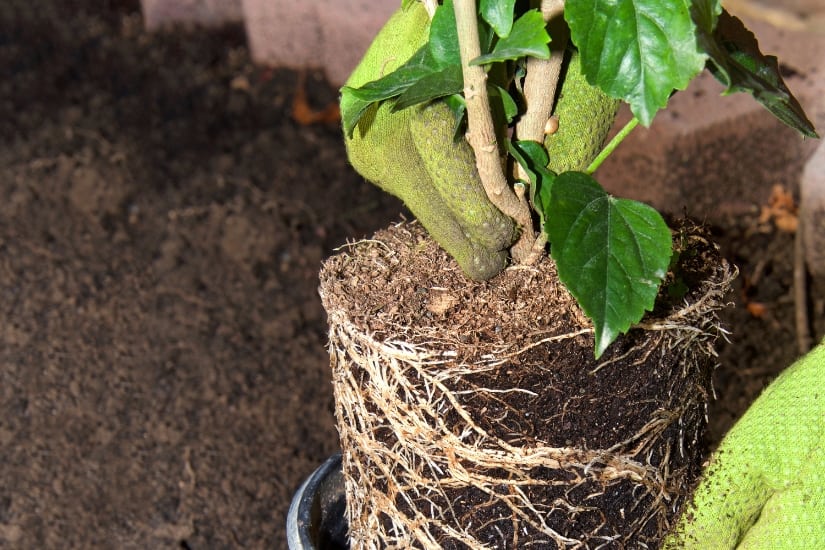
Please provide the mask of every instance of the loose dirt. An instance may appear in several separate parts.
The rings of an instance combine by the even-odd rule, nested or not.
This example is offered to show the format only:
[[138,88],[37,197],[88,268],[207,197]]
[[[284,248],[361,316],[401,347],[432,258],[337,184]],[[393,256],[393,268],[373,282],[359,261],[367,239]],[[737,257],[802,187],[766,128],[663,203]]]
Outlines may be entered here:
[[[290,115],[298,79],[294,72],[252,66],[240,29],[144,34],[136,0],[6,1],[0,4],[0,421],[0,546],[12,548],[285,548],[284,518],[290,497],[305,476],[337,448],[326,342],[326,322],[317,293],[319,263],[347,240],[363,237],[399,218],[400,204],[361,180],[347,165],[340,132],[335,124],[298,125]],[[742,272],[732,299],[738,305],[724,317],[733,335],[721,351],[708,445],[709,449],[767,382],[796,356],[791,288],[793,236],[759,220],[759,206],[712,228],[725,254]],[[337,92],[312,73],[306,79],[309,104],[321,111]],[[823,293],[812,295],[810,309],[823,319]],[[795,193],[795,182],[778,182]]]

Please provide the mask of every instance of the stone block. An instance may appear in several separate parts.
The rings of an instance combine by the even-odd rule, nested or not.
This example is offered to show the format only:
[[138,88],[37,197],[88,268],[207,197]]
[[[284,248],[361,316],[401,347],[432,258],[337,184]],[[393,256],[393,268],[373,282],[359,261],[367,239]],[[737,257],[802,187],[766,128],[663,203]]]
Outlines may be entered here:
[[141,6],[143,14],[145,27],[149,30],[155,30],[176,23],[188,23],[205,26],[217,26],[232,22],[240,22],[243,18],[241,0],[141,0]]
[[291,0],[242,0],[243,12],[252,57],[255,62],[271,66],[300,68],[309,67],[323,69],[330,82],[337,86],[343,83],[357,64],[375,35],[391,14],[400,5],[399,0],[315,0],[311,2],[295,2]]

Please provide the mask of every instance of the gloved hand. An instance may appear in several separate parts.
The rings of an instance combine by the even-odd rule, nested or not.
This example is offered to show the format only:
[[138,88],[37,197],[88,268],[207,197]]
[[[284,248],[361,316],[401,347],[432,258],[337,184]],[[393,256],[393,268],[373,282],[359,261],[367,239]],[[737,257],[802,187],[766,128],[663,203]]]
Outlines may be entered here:
[[796,550],[825,548],[825,341],[779,376],[752,405],[726,436],[713,456],[702,480],[676,528],[663,545],[665,549],[723,549]]
[[[453,140],[455,121],[450,109],[440,100],[429,104],[392,112],[389,101],[372,107],[366,112],[351,136],[345,136],[349,159],[362,176],[401,199],[442,247],[455,258],[466,275],[477,280],[489,279],[506,266],[508,249],[516,239],[518,230],[512,219],[500,212],[488,199],[480,182],[471,147],[464,141]],[[560,119],[559,131],[552,138],[552,150],[565,152],[552,155],[559,165],[550,164],[552,170],[586,167],[599,151],[615,116],[618,103],[586,84],[576,62],[571,64],[574,86],[562,88],[562,96],[556,111]],[[429,19],[422,4],[415,3],[407,9],[397,11],[379,33],[346,84],[351,87],[358,87],[393,71],[409,59],[428,39]],[[343,111],[351,99],[345,93],[341,100]],[[565,103],[571,106],[569,118],[562,114]]]
[[[492,277],[506,266],[508,248],[516,239],[515,224],[489,202],[480,184],[472,151],[466,143],[453,141],[454,118],[448,107],[442,102],[434,102],[426,106],[416,106],[392,113],[389,101],[367,111],[351,136],[345,136],[350,161],[363,176],[383,189],[401,198],[438,243],[455,258],[465,273],[473,279],[482,280]],[[425,43],[428,37],[429,18],[422,5],[417,3],[405,10],[398,10],[377,35],[361,62],[347,81],[346,86],[357,87],[391,72],[404,63]],[[349,96],[343,95],[342,111]]]

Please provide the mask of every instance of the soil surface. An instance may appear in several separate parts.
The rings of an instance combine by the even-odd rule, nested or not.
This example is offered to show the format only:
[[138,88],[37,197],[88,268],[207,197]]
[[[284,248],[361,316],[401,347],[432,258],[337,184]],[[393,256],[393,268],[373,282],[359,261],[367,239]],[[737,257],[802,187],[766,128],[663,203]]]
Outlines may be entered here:
[[[0,323],[0,546],[11,548],[285,548],[284,520],[291,495],[301,481],[337,447],[326,343],[326,321],[317,293],[319,263],[348,239],[363,237],[399,218],[401,204],[366,183],[348,167],[337,123],[298,124],[291,115],[298,82],[297,73],[252,66],[240,29],[144,34],[136,0],[6,0],[0,4]],[[725,314],[732,342],[722,347],[708,445],[709,449],[768,381],[797,355],[792,291],[793,236],[753,209],[712,227],[726,257],[741,268],[732,310]],[[336,91],[311,73],[305,78],[310,104],[320,110],[336,98]],[[822,292],[812,294],[808,304],[816,320],[825,317]],[[796,182],[777,182],[794,194]]]

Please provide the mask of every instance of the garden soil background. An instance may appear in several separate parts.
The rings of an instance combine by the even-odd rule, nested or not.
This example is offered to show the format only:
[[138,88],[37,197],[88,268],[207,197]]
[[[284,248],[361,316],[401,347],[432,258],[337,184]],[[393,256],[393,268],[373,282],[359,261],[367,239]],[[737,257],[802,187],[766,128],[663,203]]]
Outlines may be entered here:
[[[144,34],[136,0],[4,0],[0,5],[0,548],[286,548],[284,521],[291,494],[316,466],[337,449],[326,341],[326,322],[317,293],[319,264],[339,246],[399,219],[401,204],[364,182],[347,164],[338,123],[301,124],[291,116],[299,79],[294,71],[252,66],[240,28]],[[707,446],[709,450],[767,382],[796,356],[792,294],[793,236],[760,217],[760,206],[711,227],[725,254],[742,272],[724,319],[733,336],[722,348]],[[321,109],[336,99],[337,92],[312,72],[305,83],[310,104]],[[822,319],[823,296],[814,292],[808,307]],[[796,182],[779,182],[794,194]]]

